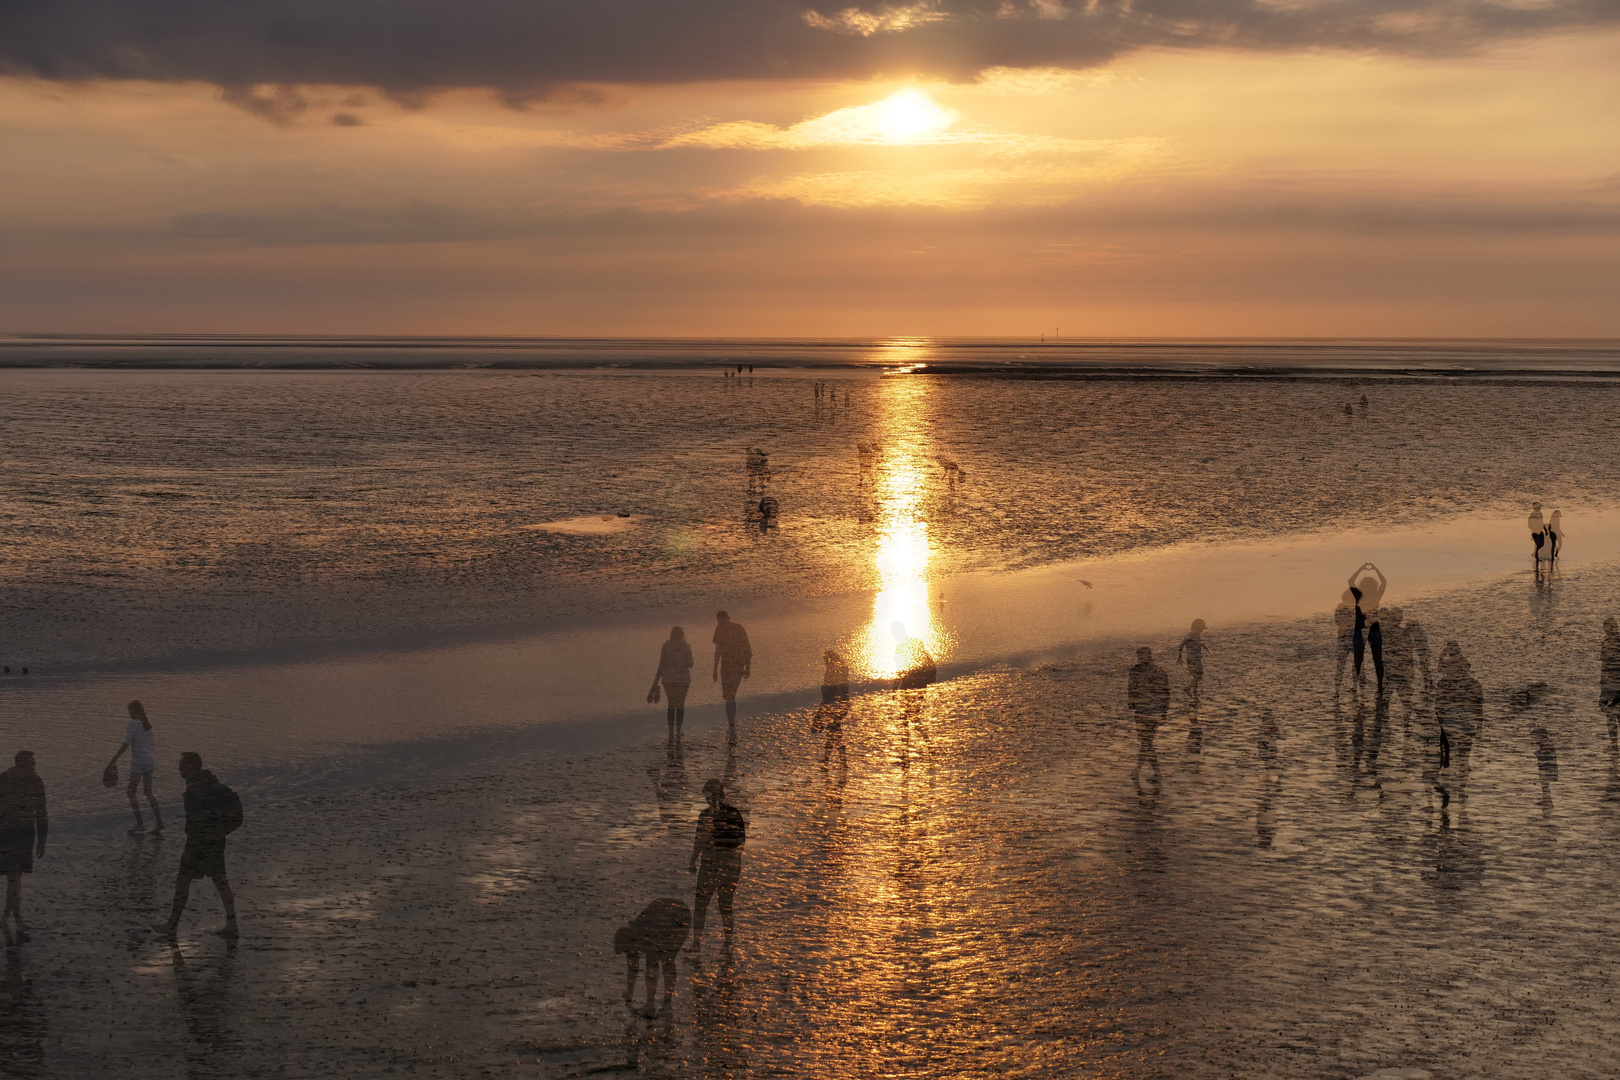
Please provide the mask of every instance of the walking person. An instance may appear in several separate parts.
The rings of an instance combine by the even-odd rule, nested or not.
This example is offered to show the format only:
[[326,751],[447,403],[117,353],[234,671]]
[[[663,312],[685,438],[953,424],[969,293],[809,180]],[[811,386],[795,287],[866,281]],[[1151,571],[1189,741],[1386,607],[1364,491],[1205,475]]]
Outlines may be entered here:
[[224,909],[225,924],[213,933],[226,938],[236,938],[238,934],[234,893],[228,881],[225,864],[226,837],[242,825],[242,809],[239,797],[210,771],[204,769],[200,754],[186,751],[180,755],[179,771],[187,785],[184,795],[186,842],[180,861],[171,913],[167,923],[152,923],[152,929],[164,938],[174,939],[182,915],[187,904],[192,883],[201,876],[213,879]]
[[[1365,626],[1365,643],[1373,658],[1378,692],[1382,692],[1384,680],[1383,639],[1379,619],[1379,611],[1388,581],[1373,563],[1367,562],[1351,573],[1349,583],[1357,601],[1356,607],[1357,623],[1356,675],[1359,683],[1362,664],[1360,641],[1361,628]],[[1358,585],[1354,576],[1364,570],[1371,571],[1371,575],[1362,577]]]
[[1206,628],[1206,622],[1201,619],[1194,619],[1189,632],[1178,647],[1176,661],[1186,666],[1191,682],[1189,693],[1194,701],[1198,701],[1200,686],[1204,676],[1203,657],[1208,646],[1203,642],[1202,635]]
[[1555,509],[1548,520],[1546,530],[1546,538],[1548,557],[1548,562],[1555,562],[1560,555],[1563,538],[1563,529],[1561,519],[1561,510]]
[[746,823],[740,811],[724,801],[725,789],[720,780],[710,779],[703,785],[707,806],[699,816],[688,872],[698,874],[693,912],[691,952],[700,952],[710,898],[717,898],[723,927],[723,944],[729,948],[732,942],[734,928],[733,907],[736,888],[740,880],[741,849],[746,840]]
[[678,735],[684,720],[684,708],[691,681],[691,670],[694,664],[693,654],[682,627],[673,626],[669,638],[662,644],[659,663],[648,698],[649,703],[657,703],[660,684],[667,699],[666,717],[670,732]]
[[0,915],[0,927],[9,931],[4,922],[7,917],[14,919],[18,942],[27,940],[27,929],[23,915],[21,895],[21,874],[33,872],[33,859],[44,857],[48,830],[48,818],[44,785],[36,770],[34,752],[23,750],[16,753],[13,767],[0,774],[0,872],[7,879],[4,911]]
[[1151,766],[1150,779],[1156,782],[1160,776],[1154,741],[1157,728],[1167,716],[1170,694],[1168,673],[1153,661],[1151,648],[1143,647],[1137,650],[1137,664],[1130,669],[1128,680],[1128,706],[1135,716],[1139,743],[1136,765],[1131,774],[1133,780],[1138,779],[1144,764]]
[[124,740],[107,766],[106,772],[111,778],[109,785],[116,785],[116,764],[126,750],[130,751],[131,760],[129,777],[126,794],[134,816],[134,824],[127,832],[132,836],[143,835],[145,831],[143,817],[137,794],[137,787],[142,785],[154,819],[152,834],[160,834],[164,828],[159,804],[155,798],[152,785],[156,762],[152,725],[141,702],[137,700],[129,702],[127,708],[130,718],[125,729]]
[[1534,558],[1536,562],[1542,561],[1543,548],[1546,539],[1545,532],[1546,528],[1539,502],[1533,502],[1531,512],[1528,516],[1528,525],[1534,545]]
[[728,723],[734,730],[737,710],[736,697],[740,682],[751,675],[751,645],[743,625],[731,621],[729,614],[723,610],[716,614],[717,624],[712,639],[714,646],[712,681],[720,681]]

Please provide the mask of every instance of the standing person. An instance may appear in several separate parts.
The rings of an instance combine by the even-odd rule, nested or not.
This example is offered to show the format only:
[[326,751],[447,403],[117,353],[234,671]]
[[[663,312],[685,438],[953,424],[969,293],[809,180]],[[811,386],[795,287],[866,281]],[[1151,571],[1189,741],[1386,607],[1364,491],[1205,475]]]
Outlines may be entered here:
[[1557,560],[1560,553],[1563,536],[1561,517],[1561,510],[1555,509],[1552,513],[1546,528],[1546,539],[1549,563]]
[[27,940],[21,898],[21,874],[33,872],[33,858],[45,856],[48,821],[44,784],[35,771],[35,754],[24,749],[15,754],[14,767],[0,774],[0,871],[6,878],[5,908],[0,915],[0,925],[8,915],[14,919],[19,940]]
[[238,937],[234,894],[227,878],[224,856],[227,836],[242,825],[241,799],[210,771],[204,769],[200,754],[185,751],[180,757],[179,770],[187,785],[184,795],[186,844],[181,856],[172,908],[168,923],[152,923],[152,929],[164,938],[173,938],[187,903],[192,882],[199,877],[212,877],[224,908],[225,924],[214,933],[227,938]]
[[[1439,676],[1436,687],[1435,702],[1436,719],[1440,730],[1442,753],[1442,769],[1455,764],[1459,796],[1465,793],[1471,749],[1483,723],[1483,687],[1472,675],[1470,667],[1456,641],[1447,641],[1437,663]],[[1443,796],[1449,797],[1442,788]]]
[[[1379,610],[1387,585],[1387,580],[1374,564],[1368,561],[1350,575],[1350,585],[1358,598],[1357,609],[1358,621],[1366,626],[1366,644],[1373,657],[1378,691],[1382,692],[1384,679],[1383,641],[1379,618]],[[1368,569],[1376,578],[1370,575],[1361,578],[1358,589],[1355,574]],[[1358,648],[1356,669],[1359,678],[1361,665],[1361,654]]]
[[700,952],[709,900],[717,895],[723,930],[723,944],[730,947],[734,931],[733,905],[736,889],[740,879],[741,849],[746,839],[746,823],[739,810],[724,801],[725,788],[719,779],[706,780],[703,790],[708,806],[699,816],[688,872],[698,874],[693,911],[691,951]]
[[897,620],[891,624],[891,634],[896,642],[895,661],[897,672],[893,688],[900,690],[923,688],[937,681],[937,668],[933,658],[922,641],[909,635],[903,622]]
[[751,645],[743,625],[731,621],[728,612],[721,610],[716,614],[717,624],[712,639],[714,646],[712,681],[720,681],[728,724],[734,727],[737,708],[736,697],[740,682],[751,675]]
[[1604,636],[1600,651],[1600,706],[1608,708],[1620,706],[1620,623],[1613,616],[1605,618],[1603,625]]
[[843,724],[849,713],[849,673],[847,664],[836,650],[829,649],[824,651],[824,670],[821,688],[822,703],[813,720],[813,730],[825,731],[825,746],[820,761],[824,766],[829,764],[832,753],[836,747],[843,766],[847,766],[847,751],[843,736]]
[[1541,561],[1543,548],[1545,541],[1545,525],[1539,502],[1533,502],[1531,512],[1528,517],[1528,525],[1534,545],[1534,557],[1537,562]]
[[137,795],[137,785],[144,785],[145,796],[154,817],[153,834],[161,833],[164,828],[160,809],[153,793],[152,782],[156,766],[155,749],[151,723],[141,702],[137,700],[128,703],[129,718],[124,735],[124,740],[107,766],[108,771],[115,774],[116,764],[127,748],[132,753],[127,795],[136,822],[128,832],[132,836],[143,835],[145,831],[142,813]]
[[674,626],[661,648],[659,664],[653,682],[653,689],[649,694],[649,703],[656,703],[657,689],[661,682],[667,701],[666,718],[671,733],[679,733],[684,720],[684,707],[691,680],[691,669],[694,664],[693,654],[682,627]]
[[1387,675],[1395,693],[1407,709],[1411,709],[1413,679],[1413,670],[1411,640],[1407,629],[1402,626],[1403,614],[1400,608],[1391,607],[1383,611],[1381,622],[1387,623],[1386,650]]
[[1198,699],[1200,686],[1204,675],[1203,656],[1208,646],[1202,641],[1202,635],[1206,628],[1206,622],[1201,619],[1194,619],[1189,632],[1178,647],[1177,662],[1186,666],[1191,681],[1190,694],[1194,702]]
[[1153,661],[1151,649],[1143,646],[1137,650],[1137,664],[1130,669],[1128,681],[1128,704],[1136,719],[1139,742],[1139,750],[1136,765],[1131,774],[1133,780],[1138,778],[1144,763],[1151,765],[1150,778],[1156,781],[1160,776],[1154,741],[1158,725],[1164,721],[1168,710],[1170,693],[1168,673]]
[[[1342,685],[1344,670],[1347,660],[1356,652],[1357,634],[1357,620],[1353,611],[1357,598],[1352,594],[1357,590],[1346,590],[1333,614],[1336,636],[1335,697],[1339,694]],[[1359,672],[1359,660],[1355,671]]]

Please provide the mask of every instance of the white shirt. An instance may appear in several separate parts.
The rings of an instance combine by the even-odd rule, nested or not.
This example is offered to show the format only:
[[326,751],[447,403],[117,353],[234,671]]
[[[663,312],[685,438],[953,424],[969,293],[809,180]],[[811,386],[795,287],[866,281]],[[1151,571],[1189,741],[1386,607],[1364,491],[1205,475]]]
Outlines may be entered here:
[[156,766],[155,749],[152,732],[138,720],[131,718],[126,726],[125,739],[131,749],[132,772],[140,773],[154,770]]

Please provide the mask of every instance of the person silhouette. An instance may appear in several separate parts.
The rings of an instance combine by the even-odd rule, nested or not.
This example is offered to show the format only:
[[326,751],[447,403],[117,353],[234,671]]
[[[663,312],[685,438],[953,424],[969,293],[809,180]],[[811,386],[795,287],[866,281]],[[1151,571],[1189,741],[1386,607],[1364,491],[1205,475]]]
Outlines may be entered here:
[[1399,607],[1390,607],[1383,611],[1381,621],[1385,626],[1384,648],[1387,677],[1395,695],[1399,697],[1409,714],[1412,698],[1413,672],[1411,641],[1407,629],[1402,625],[1403,613]]
[[[1436,685],[1435,700],[1436,721],[1440,732],[1442,770],[1453,767],[1459,796],[1465,794],[1470,752],[1483,722],[1483,688],[1472,675],[1469,664],[1455,641],[1447,641],[1437,663],[1439,677]],[[1442,787],[1443,799],[1449,803],[1449,793]]]
[[[1351,573],[1349,584],[1357,599],[1356,611],[1358,627],[1365,626],[1365,643],[1373,658],[1378,690],[1382,691],[1384,679],[1383,640],[1379,617],[1379,610],[1387,585],[1384,575],[1374,564],[1368,561]],[[1359,682],[1362,664],[1362,649],[1358,646],[1356,650],[1356,674]],[[1372,571],[1370,575],[1362,577],[1358,584],[1354,576],[1364,570]]]
[[920,689],[937,681],[937,669],[933,658],[922,641],[909,635],[903,622],[896,621],[891,624],[891,634],[896,642],[895,652],[897,673],[894,686],[896,690]]
[[1202,635],[1206,628],[1205,622],[1202,618],[1194,620],[1188,633],[1178,647],[1176,661],[1185,664],[1191,683],[1189,691],[1193,701],[1198,699],[1200,686],[1204,675],[1203,658],[1207,646],[1202,639]]
[[728,724],[734,728],[737,712],[736,696],[741,681],[750,677],[752,652],[747,633],[741,624],[731,621],[729,614],[723,610],[716,614],[717,625],[712,638],[714,649],[712,669],[712,681],[720,681]]
[[693,911],[691,952],[700,952],[709,899],[717,897],[722,923],[725,947],[731,945],[734,930],[733,903],[741,869],[741,849],[746,841],[746,823],[739,810],[724,801],[725,787],[719,779],[705,781],[703,790],[707,803],[698,820],[688,872],[698,874]]
[[833,750],[837,750],[842,768],[847,766],[847,751],[844,740],[843,725],[848,716],[850,695],[848,665],[836,650],[829,649],[824,652],[824,670],[821,688],[821,702],[813,721],[813,730],[825,732],[825,743],[820,762],[823,766],[828,766]]
[[1128,706],[1135,715],[1139,744],[1137,760],[1131,775],[1133,780],[1138,779],[1144,764],[1151,766],[1150,779],[1156,782],[1160,775],[1154,742],[1157,728],[1164,720],[1167,714],[1170,694],[1168,673],[1153,660],[1151,647],[1137,648],[1137,663],[1130,670],[1128,678]]
[[225,924],[214,933],[230,940],[238,936],[234,894],[227,877],[224,857],[227,836],[242,824],[241,802],[233,791],[218,780],[214,773],[203,768],[201,755],[186,751],[180,756],[179,771],[187,785],[183,798],[186,817],[186,844],[181,856],[170,918],[166,923],[152,923],[152,930],[161,937],[173,939],[188,901],[191,885],[199,877],[212,878],[224,908]]
[[1359,599],[1359,590],[1352,588],[1345,591],[1333,615],[1336,633],[1335,696],[1340,693],[1346,663],[1353,655],[1357,658],[1354,673],[1358,678],[1360,667],[1360,621],[1354,610]]
[[1415,673],[1414,680],[1421,679],[1421,689],[1426,692],[1432,688],[1432,676],[1428,638],[1426,630],[1418,620],[1414,619],[1405,624],[1405,635]]
[[1528,525],[1534,545],[1534,557],[1537,562],[1541,562],[1544,544],[1546,539],[1545,532],[1546,527],[1539,502],[1533,502],[1531,512],[1528,516]]
[[692,920],[690,909],[680,899],[660,898],[652,901],[628,924],[617,931],[614,938],[614,951],[625,955],[627,964],[626,982],[623,999],[627,1007],[631,1005],[641,962],[645,958],[646,993],[644,1015],[654,1016],[660,968],[662,972],[664,991],[663,1006],[666,1010],[672,1007],[677,971],[677,955],[686,942]]
[[1606,708],[1620,707],[1620,623],[1612,615],[1603,621],[1604,636],[1600,649],[1600,686],[1599,705]]
[[666,718],[671,732],[678,734],[684,721],[684,708],[691,681],[691,669],[694,663],[693,654],[682,627],[674,626],[661,648],[659,663],[653,682],[653,688],[649,693],[649,703],[656,702],[660,684],[667,699]]
[[1563,539],[1563,527],[1561,521],[1561,510],[1554,509],[1546,525],[1546,548],[1549,562],[1554,562],[1560,556]]
[[48,819],[45,788],[36,771],[35,754],[24,749],[16,753],[13,767],[0,774],[0,873],[7,879],[4,911],[0,915],[0,926],[4,926],[6,918],[14,919],[17,941],[26,941],[28,936],[23,914],[21,874],[33,872],[33,859],[44,857],[48,832]]
[[108,771],[115,771],[116,763],[126,750],[131,751],[131,764],[126,794],[134,816],[134,824],[128,831],[129,835],[138,836],[145,833],[143,817],[137,795],[137,786],[143,783],[145,796],[154,817],[153,834],[161,833],[164,827],[159,805],[153,793],[152,780],[157,765],[151,723],[141,702],[137,700],[128,703],[127,709],[130,718],[126,726],[123,741],[108,765]]

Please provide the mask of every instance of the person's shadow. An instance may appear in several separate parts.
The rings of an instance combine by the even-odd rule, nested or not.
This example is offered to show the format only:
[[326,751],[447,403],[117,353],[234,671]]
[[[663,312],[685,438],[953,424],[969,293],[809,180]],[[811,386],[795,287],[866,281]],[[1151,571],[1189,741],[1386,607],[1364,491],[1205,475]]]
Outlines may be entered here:
[[239,1039],[237,1034],[231,987],[237,972],[237,941],[226,938],[223,950],[188,960],[183,949],[176,945],[171,946],[173,972],[182,1014],[189,1036],[186,1054],[188,1076],[226,1076],[235,1074],[241,1068]]

